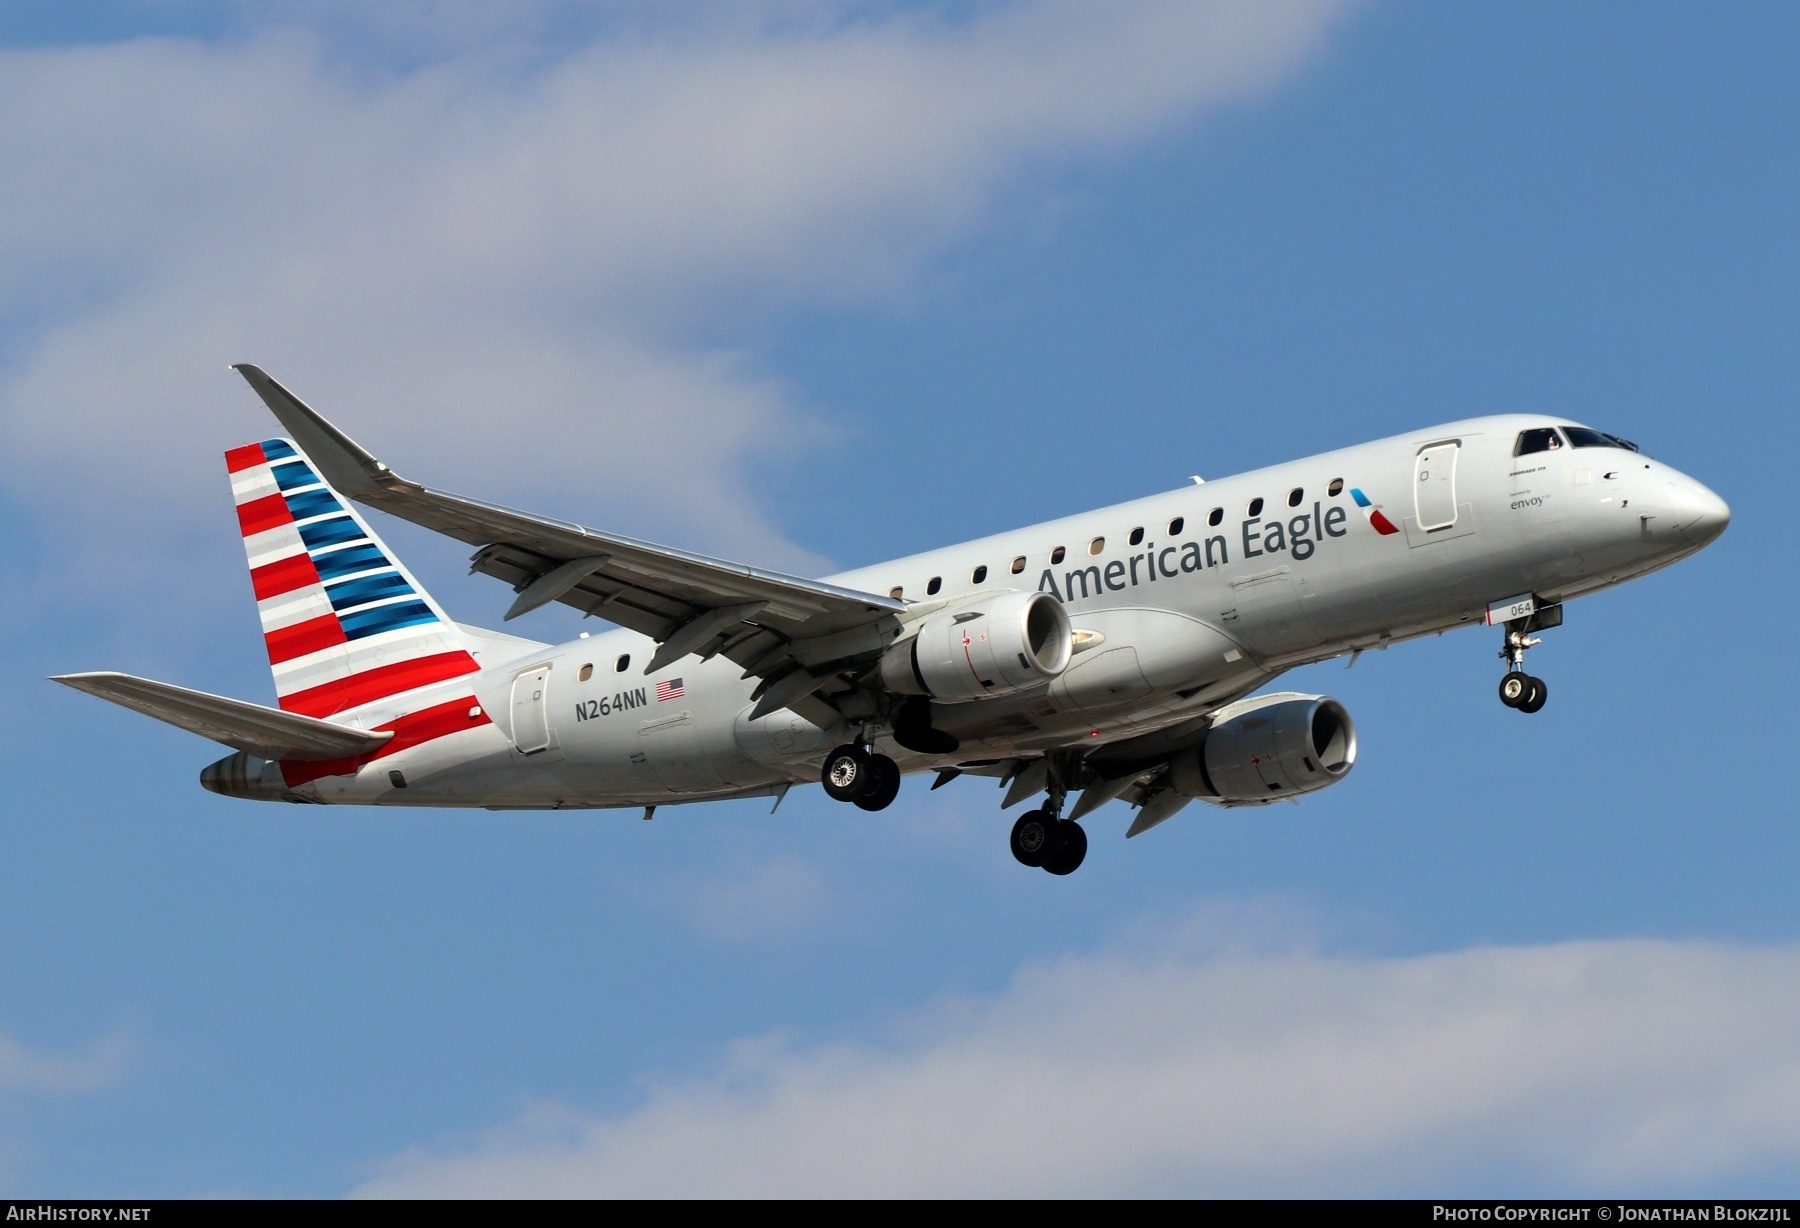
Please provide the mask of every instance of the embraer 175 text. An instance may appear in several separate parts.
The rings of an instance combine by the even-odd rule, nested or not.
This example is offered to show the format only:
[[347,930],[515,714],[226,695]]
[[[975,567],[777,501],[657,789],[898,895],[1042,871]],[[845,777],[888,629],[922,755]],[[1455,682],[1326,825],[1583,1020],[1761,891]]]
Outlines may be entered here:
[[[831,797],[874,812],[890,805],[908,771],[999,778],[1006,807],[1045,794],[1011,829],[1018,861],[1064,875],[1082,863],[1088,840],[1078,820],[1115,798],[1138,808],[1127,836],[1153,828],[1195,798],[1222,806],[1267,804],[1342,781],[1357,757],[1355,728],[1344,706],[1327,696],[1251,692],[1292,667],[1481,621],[1502,628],[1501,702],[1528,714],[1544,706],[1548,688],[1521,668],[1535,632],[1561,624],[1563,601],[1648,573],[1702,549],[1726,528],[1730,510],[1714,492],[1614,436],[1549,417],[1509,414],[1442,425],[814,581],[746,567],[432,490],[399,476],[253,365],[237,367],[289,433],[225,453],[280,709],[105,671],[55,679],[237,749],[201,772],[204,787],[232,797],[293,802],[537,809],[634,807],[784,794],[817,778]],[[354,500],[477,546],[472,567],[516,589],[508,619],[557,600],[622,628],[555,646],[454,623],[349,504]]]

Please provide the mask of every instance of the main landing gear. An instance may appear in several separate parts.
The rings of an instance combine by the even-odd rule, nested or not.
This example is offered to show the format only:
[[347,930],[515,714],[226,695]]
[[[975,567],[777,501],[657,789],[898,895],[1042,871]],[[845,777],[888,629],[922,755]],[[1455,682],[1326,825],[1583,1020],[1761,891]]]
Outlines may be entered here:
[[1077,821],[1061,819],[1060,814],[1065,797],[1063,766],[1053,762],[1048,777],[1048,800],[1043,808],[1027,812],[1016,821],[1011,832],[1010,845],[1015,859],[1027,867],[1041,868],[1054,875],[1068,875],[1078,868],[1085,858],[1088,843],[1085,831]]
[[[1062,784],[1067,767],[1053,763],[1048,775],[1048,799],[1042,808],[1029,811],[1013,825],[1010,844],[1014,856],[1021,864],[1060,876],[1072,873],[1084,862],[1088,843],[1086,832],[1077,822],[1060,818],[1066,792]],[[820,776],[825,792],[835,800],[849,802],[866,811],[884,810],[898,797],[902,775],[894,760],[858,742],[837,747],[825,757]]]
[[867,811],[880,811],[896,800],[901,784],[900,769],[893,759],[855,744],[846,744],[835,749],[825,759],[821,774],[823,788],[834,800],[851,803]]
[[1082,864],[1086,854],[1088,841],[1084,830],[1077,821],[1059,819],[1051,809],[1027,811],[1014,825],[1011,835],[1011,849],[1016,859],[1025,866],[1043,869],[1058,876],[1070,874]]

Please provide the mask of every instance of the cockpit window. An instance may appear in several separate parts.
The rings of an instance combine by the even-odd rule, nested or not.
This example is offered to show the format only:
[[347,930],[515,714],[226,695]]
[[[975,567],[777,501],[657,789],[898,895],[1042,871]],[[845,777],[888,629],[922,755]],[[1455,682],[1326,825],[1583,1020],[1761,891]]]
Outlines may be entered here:
[[1574,448],[1603,447],[1620,448],[1634,452],[1640,451],[1638,446],[1631,442],[1612,435],[1577,426],[1564,426],[1563,430]]
[[1563,446],[1562,442],[1554,428],[1540,428],[1521,431],[1515,444],[1514,455],[1521,456],[1533,453],[1557,450]]

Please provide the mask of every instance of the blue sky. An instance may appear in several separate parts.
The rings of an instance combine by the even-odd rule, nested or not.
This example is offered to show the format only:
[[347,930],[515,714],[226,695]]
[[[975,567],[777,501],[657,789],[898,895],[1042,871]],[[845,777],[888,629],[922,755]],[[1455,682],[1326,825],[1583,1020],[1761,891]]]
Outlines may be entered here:
[[[0,1191],[10,1195],[578,1192],[1747,1194],[1791,1190],[1800,1164],[1800,948],[1793,885],[1791,476],[1800,302],[1799,13],[1779,5],[843,6],[415,5],[370,26],[357,5],[11,5],[0,27],[0,617],[6,621],[0,916]],[[41,681],[50,672],[115,667],[266,702],[270,693],[218,453],[269,428],[226,362],[257,360],[408,473],[449,488],[764,564],[823,573],[1466,414],[1542,409],[1620,433],[1721,492],[1735,513],[1724,538],[1678,568],[1576,603],[1531,660],[1553,697],[1532,719],[1500,708],[1489,634],[1465,631],[1291,676],[1348,704],[1363,739],[1358,769],[1335,790],[1253,815],[1195,808],[1128,845],[1122,804],[1096,815],[1088,864],[1063,881],[1012,864],[996,792],[979,780],[907,790],[879,820],[798,790],[772,818],[760,802],[605,816],[257,808],[198,790],[212,746]],[[378,526],[457,617],[496,626],[511,593],[466,571],[463,548],[388,522]],[[526,620],[546,640],[578,629],[560,606]]]

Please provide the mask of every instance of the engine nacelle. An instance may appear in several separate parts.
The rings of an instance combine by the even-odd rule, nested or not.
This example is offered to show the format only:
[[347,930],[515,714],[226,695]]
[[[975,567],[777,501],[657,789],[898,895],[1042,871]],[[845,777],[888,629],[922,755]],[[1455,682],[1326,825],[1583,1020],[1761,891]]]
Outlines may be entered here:
[[915,635],[890,646],[881,661],[881,680],[890,691],[901,694],[922,694],[944,702],[962,702],[1008,695],[1052,681],[1066,669],[1072,653],[1072,626],[1062,604],[1046,592],[1009,592],[944,611],[927,619]]
[[1342,703],[1325,696],[1278,693],[1241,701],[1223,709],[1201,745],[1177,755],[1171,764],[1170,783],[1178,793],[1227,806],[1262,804],[1321,789],[1342,779],[1354,764],[1357,744],[1353,722]]

